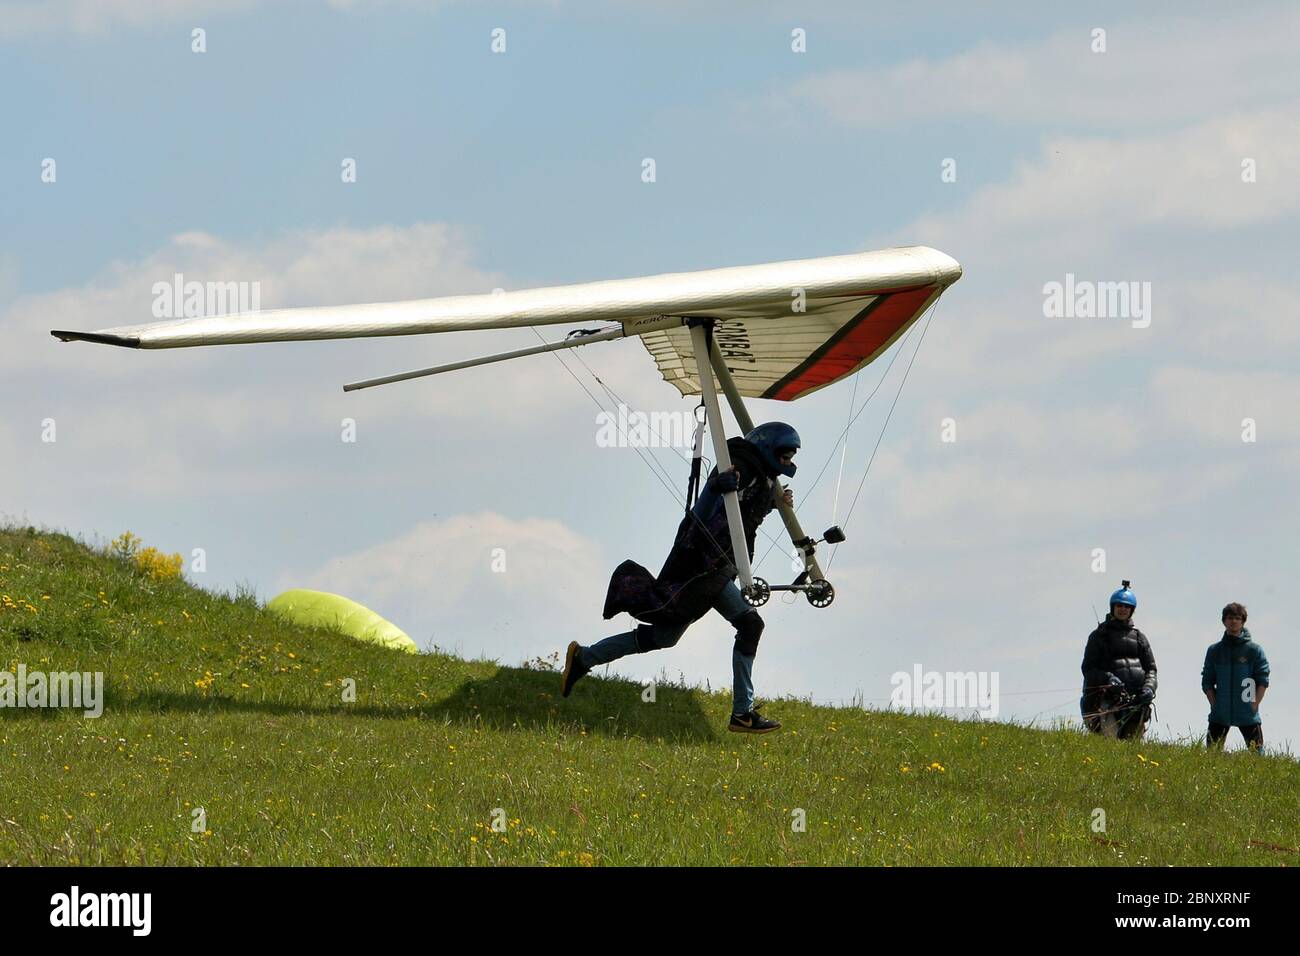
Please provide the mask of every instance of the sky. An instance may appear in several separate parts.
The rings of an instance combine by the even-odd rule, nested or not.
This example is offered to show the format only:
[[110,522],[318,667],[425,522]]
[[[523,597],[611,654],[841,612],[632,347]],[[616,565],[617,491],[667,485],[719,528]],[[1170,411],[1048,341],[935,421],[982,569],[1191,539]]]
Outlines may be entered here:
[[[120,0],[0,1],[0,517],[104,542],[129,528],[149,545],[207,560],[188,579],[211,590],[317,588],[347,594],[405,628],[420,645],[516,665],[629,627],[599,617],[610,570],[626,556],[657,569],[679,522],[687,449],[628,449],[598,442],[601,408],[688,413],[695,403],[664,382],[638,342],[620,341],[532,359],[344,395],[345,382],[536,344],[531,330],[148,352],[56,343],[50,328],[94,329],[152,321],[153,284],[173,278],[258,283],[263,308],[398,300],[742,265],[924,243],[957,258],[965,274],[909,339],[858,375],[794,404],[751,401],[753,419],[790,421],[804,438],[793,490],[807,529],[844,525],[849,541],[821,556],[838,596],[827,610],[774,597],[754,672],[759,696],[887,707],[895,672],[996,672],[1000,720],[1077,722],[1082,648],[1111,591],[1130,578],[1161,675],[1151,736],[1186,740],[1205,731],[1199,669],[1227,601],[1242,601],[1274,671],[1263,713],[1266,741],[1294,751],[1300,728],[1295,648],[1300,402],[1296,211],[1300,204],[1300,11],[1283,2],[1227,11],[1213,3],[1092,4],[1085,12],[1031,4],[686,3]],[[731,629],[710,614],[672,650],[616,662],[611,673],[730,686]],[[1137,283],[1142,314],[1050,315],[1048,288],[1063,283]],[[775,516],[761,530],[758,573],[776,583],[794,575]],[[851,411],[879,386],[840,446]]]

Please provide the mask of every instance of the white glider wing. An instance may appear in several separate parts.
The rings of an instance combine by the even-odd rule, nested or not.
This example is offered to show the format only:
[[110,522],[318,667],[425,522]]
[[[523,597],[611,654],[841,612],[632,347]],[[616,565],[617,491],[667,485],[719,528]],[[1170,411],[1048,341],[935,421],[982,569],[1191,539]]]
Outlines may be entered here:
[[[719,471],[730,466],[715,377],[744,433],[753,428],[743,396],[791,401],[838,381],[874,360],[926,311],[963,270],[953,258],[928,247],[907,247],[866,253],[500,293],[362,305],[290,309],[202,317],[85,332],[53,330],[57,338],[146,349],[403,335],[577,323],[610,323],[603,329],[577,329],[564,339],[510,352],[345,385],[349,391],[618,338],[639,335],[665,379],[686,395],[701,395],[707,408]],[[803,531],[791,506],[776,502],[795,547],[803,554],[806,572],[784,590],[804,590],[814,606],[827,607],[834,595],[814,556],[816,542]],[[724,494],[737,573],[752,604],[777,588],[752,577],[735,492]]]
[[879,355],[961,274],[961,266],[949,256],[924,246],[864,253],[498,293],[372,304],[288,309],[191,318],[87,332],[52,330],[62,341],[83,341],[146,349],[403,335],[576,323],[618,322],[623,336],[640,335],[663,376],[685,394],[700,394],[700,384],[693,366],[688,319],[714,319],[713,337],[743,396],[792,400],[847,376]]

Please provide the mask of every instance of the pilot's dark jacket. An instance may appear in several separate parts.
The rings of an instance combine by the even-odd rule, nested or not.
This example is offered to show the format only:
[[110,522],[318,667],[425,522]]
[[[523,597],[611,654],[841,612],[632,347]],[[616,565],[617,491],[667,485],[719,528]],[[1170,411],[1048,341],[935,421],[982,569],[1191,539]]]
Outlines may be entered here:
[[[693,508],[681,520],[670,552],[657,577],[629,558],[616,568],[610,581],[602,617],[608,619],[623,611],[648,624],[686,625],[702,617],[712,606],[722,589],[737,576],[723,495],[717,490],[717,471],[715,467]],[[752,562],[758,525],[774,508],[781,489],[775,474],[766,466],[757,448],[742,437],[728,439],[728,450],[739,477],[737,490],[746,545]]]

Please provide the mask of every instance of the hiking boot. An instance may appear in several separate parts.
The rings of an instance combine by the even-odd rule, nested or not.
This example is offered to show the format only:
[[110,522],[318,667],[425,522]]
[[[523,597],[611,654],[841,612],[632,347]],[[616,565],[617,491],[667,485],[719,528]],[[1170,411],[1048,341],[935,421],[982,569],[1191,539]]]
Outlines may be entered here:
[[782,725],[777,721],[768,719],[759,714],[757,710],[751,709],[748,713],[739,715],[732,713],[728,729],[733,732],[746,733],[766,733],[779,729]]
[[572,641],[567,648],[566,659],[562,679],[562,696],[567,698],[576,682],[589,672],[591,668],[581,665],[579,658],[579,652],[581,647],[577,641]]

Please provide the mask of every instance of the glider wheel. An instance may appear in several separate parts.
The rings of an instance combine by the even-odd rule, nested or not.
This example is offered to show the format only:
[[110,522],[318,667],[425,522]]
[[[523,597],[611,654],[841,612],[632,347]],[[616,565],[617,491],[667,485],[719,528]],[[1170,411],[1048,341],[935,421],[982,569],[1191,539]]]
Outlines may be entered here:
[[742,596],[748,605],[756,608],[763,606],[768,602],[771,593],[770,586],[763,578],[754,576],[750,587],[742,589]]
[[819,580],[807,585],[806,594],[809,603],[818,608],[825,608],[831,604],[835,595],[834,589],[827,580]]

